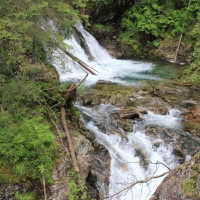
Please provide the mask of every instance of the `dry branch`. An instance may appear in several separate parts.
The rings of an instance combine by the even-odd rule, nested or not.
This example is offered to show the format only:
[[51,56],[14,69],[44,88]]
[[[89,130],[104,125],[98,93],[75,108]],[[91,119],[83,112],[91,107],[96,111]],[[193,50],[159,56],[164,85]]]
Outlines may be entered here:
[[66,121],[66,113],[64,107],[61,107],[61,118],[64,129],[65,132],[67,137],[69,148],[70,154],[72,159],[72,163],[74,168],[76,172],[79,172],[79,170],[76,158],[75,153],[73,146],[72,140],[71,137]]
[[[72,159],[72,163],[74,168],[76,172],[79,172],[79,170],[76,158],[74,149],[71,137],[66,121],[66,112],[64,108],[65,107],[61,107],[61,118],[64,129],[65,132],[67,137],[69,148],[70,154]],[[71,85],[67,92],[67,96],[66,100],[67,100],[69,95],[71,91],[75,90],[77,88],[84,82],[88,75],[88,73],[86,73],[86,75],[81,81],[78,85],[74,84]]]
[[121,190],[113,195],[106,197],[104,198],[106,199],[115,197],[123,193],[124,192],[126,193],[137,184],[141,184],[146,183],[153,179],[159,178],[169,173],[169,171],[166,172],[156,176],[153,176],[143,180],[139,180],[130,184],[130,185]]

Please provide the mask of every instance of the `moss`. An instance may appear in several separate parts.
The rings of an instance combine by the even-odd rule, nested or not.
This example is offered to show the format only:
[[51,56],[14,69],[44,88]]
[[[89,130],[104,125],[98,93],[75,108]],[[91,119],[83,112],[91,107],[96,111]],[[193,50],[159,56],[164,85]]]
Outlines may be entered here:
[[[1,164],[0,167],[0,183],[3,183],[3,185],[8,184],[6,183],[10,184],[14,184],[19,182],[19,178],[12,173],[12,169],[8,164],[6,165]],[[0,187],[1,189],[1,185]]]
[[183,188],[184,194],[187,196],[185,197],[191,198],[196,196],[197,194],[195,187],[196,183],[197,182],[193,179],[187,179],[181,184],[182,190]]
[[112,93],[116,95],[118,94],[122,94],[124,97],[127,93],[128,92],[121,90],[117,90]]
[[76,121],[78,121],[80,117],[81,113],[81,112],[77,110],[73,105],[71,109],[72,111],[73,119]]
[[195,163],[192,165],[192,174],[191,179],[192,177],[195,181],[197,179],[199,174],[200,174],[200,166],[199,162],[200,158],[200,152],[198,152],[194,157],[193,159]]

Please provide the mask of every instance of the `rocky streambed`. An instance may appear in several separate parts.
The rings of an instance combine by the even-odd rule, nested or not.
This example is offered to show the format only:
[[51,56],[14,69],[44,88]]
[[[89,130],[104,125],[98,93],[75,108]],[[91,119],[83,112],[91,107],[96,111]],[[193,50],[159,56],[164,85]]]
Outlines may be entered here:
[[[163,181],[155,191],[154,195],[149,195],[146,199],[168,199],[173,200],[178,199],[182,200],[190,199],[198,200],[200,192],[200,165],[199,161],[200,139],[200,111],[200,97],[196,91],[191,91],[189,88],[170,83],[162,85],[151,82],[150,84],[144,84],[140,86],[123,86],[111,82],[103,81],[98,81],[95,85],[78,92],[77,99],[75,105],[82,113],[81,119],[88,122],[90,121],[92,116],[87,114],[87,109],[93,112],[100,112],[98,107],[103,106],[102,112],[92,119],[101,131],[106,133],[106,135],[116,135],[123,139],[128,141],[128,133],[145,128],[144,134],[152,141],[152,149],[159,149],[160,145],[172,146],[171,152],[176,161],[176,167],[170,171]],[[82,120],[79,120],[78,127],[72,128],[73,141],[81,175],[88,186],[91,199],[104,199],[109,193],[112,157],[108,148],[99,141],[94,131],[85,126]],[[53,178],[55,182],[49,189],[49,199],[57,199],[62,200],[66,199],[66,193],[69,189],[69,172],[71,168],[71,164],[68,157],[65,152],[53,172]],[[139,158],[138,162],[143,169],[147,169],[150,163],[148,152],[138,145],[133,144],[135,153],[135,156]],[[166,126],[150,122],[158,120],[154,116],[159,116],[163,121],[168,120],[169,114],[175,110],[177,111],[173,114],[180,122],[180,127],[173,124]],[[65,139],[63,142],[66,153],[67,147]],[[118,154],[117,149],[111,149]],[[111,115],[108,121],[107,114]],[[115,109],[110,109],[112,105]],[[148,121],[149,119],[149,123],[143,123]]]
[[[200,99],[198,93],[187,88],[171,83],[159,85],[153,82],[139,86],[123,86],[110,82],[102,81],[98,81],[97,84],[80,92],[77,101],[79,110],[81,106],[92,109],[95,113],[99,105],[112,105],[117,108],[111,115],[109,123],[104,114],[96,119],[96,123],[98,127],[109,135],[118,135],[123,138],[127,139],[127,132],[132,132],[139,129],[139,126],[144,127],[143,122],[147,117],[150,123],[145,125],[145,135],[151,138],[153,148],[157,149],[164,140],[165,145],[169,145],[173,148],[172,153],[175,157],[177,161],[177,168],[173,169],[156,191],[154,199],[198,199],[199,192],[199,165],[197,157],[191,159],[200,149],[200,136],[199,138],[200,128],[199,124],[200,116],[200,112],[198,112],[200,107]],[[99,185],[100,191],[98,198],[103,198],[102,191],[107,193],[109,189],[109,178],[110,174],[109,167],[111,160],[109,153],[105,147],[96,140],[93,132],[86,129],[81,124],[81,134],[85,136],[90,142],[94,149],[91,158],[91,163],[87,180],[91,187],[96,190]],[[173,124],[166,126],[162,126],[159,124],[151,123],[152,120],[156,121],[155,115],[161,116],[162,120],[166,120],[172,110],[176,110],[175,116],[181,123],[180,127]],[[145,169],[149,164],[148,155],[139,147],[135,147],[135,156],[139,157],[140,165]],[[194,180],[193,191],[189,195],[183,184],[187,184],[187,180]],[[169,187],[170,191],[161,188]],[[110,112],[108,108],[103,111]],[[196,171],[193,172],[194,164]],[[173,183],[177,186],[172,188]],[[195,177],[191,174],[196,173]],[[84,118],[90,118],[88,115]],[[178,176],[182,176],[181,180]]]

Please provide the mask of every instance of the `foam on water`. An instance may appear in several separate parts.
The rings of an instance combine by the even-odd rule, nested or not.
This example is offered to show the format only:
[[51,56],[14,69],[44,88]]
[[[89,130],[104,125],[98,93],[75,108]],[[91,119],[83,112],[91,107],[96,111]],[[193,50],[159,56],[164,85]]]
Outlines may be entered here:
[[162,115],[154,114],[153,112],[149,111],[148,110],[148,114],[141,117],[144,119],[144,123],[147,125],[155,125],[163,127],[172,129],[173,130],[177,130],[177,131],[182,129],[181,121],[180,116],[181,112],[179,110],[175,109],[169,109],[169,111],[166,115]]

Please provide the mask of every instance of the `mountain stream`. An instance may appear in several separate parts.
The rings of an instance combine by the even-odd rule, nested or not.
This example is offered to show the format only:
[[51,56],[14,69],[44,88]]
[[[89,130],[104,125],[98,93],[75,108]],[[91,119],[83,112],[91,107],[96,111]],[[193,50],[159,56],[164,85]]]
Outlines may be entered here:
[[[153,176],[157,176],[164,173],[173,168],[178,164],[178,160],[172,152],[173,150],[171,143],[166,143],[159,137],[153,138],[145,134],[145,130],[152,126],[163,127],[169,129],[177,135],[183,131],[183,127],[181,117],[181,111],[176,108],[170,107],[165,115],[157,114],[149,110],[143,104],[143,109],[147,110],[147,114],[140,116],[141,120],[133,121],[134,126],[132,131],[126,131],[120,130],[127,136],[125,137],[118,134],[110,134],[113,123],[111,116],[122,108],[108,103],[91,106],[84,106],[81,101],[77,101],[75,105],[82,113],[81,119],[86,129],[91,130],[95,135],[95,139],[107,149],[111,156],[110,172],[109,187],[109,191],[105,191],[104,182],[97,185],[99,192],[109,199],[130,200],[142,200],[149,199],[152,195],[165,176],[153,179],[148,182],[138,183],[134,187],[128,188],[131,184],[138,181],[145,180]],[[170,81],[166,78],[173,78],[179,76],[183,68],[182,66],[161,62],[152,62],[141,60],[136,60],[132,59],[126,60],[113,58],[108,53],[96,40],[92,35],[85,30],[81,24],[78,24],[76,28],[84,40],[90,55],[86,51],[80,44],[80,40],[74,35],[69,39],[65,40],[65,43],[73,47],[68,51],[93,68],[98,74],[97,76],[89,75],[85,81],[84,86],[86,90],[95,85],[100,80],[114,83],[120,86],[139,87],[144,84],[150,84],[153,82],[159,84]],[[57,49],[53,54],[54,58],[53,63],[59,73],[61,82],[78,82],[85,77],[85,71],[69,57]],[[144,164],[142,164],[138,151],[142,152]],[[111,199],[111,196],[124,189],[125,190]]]

